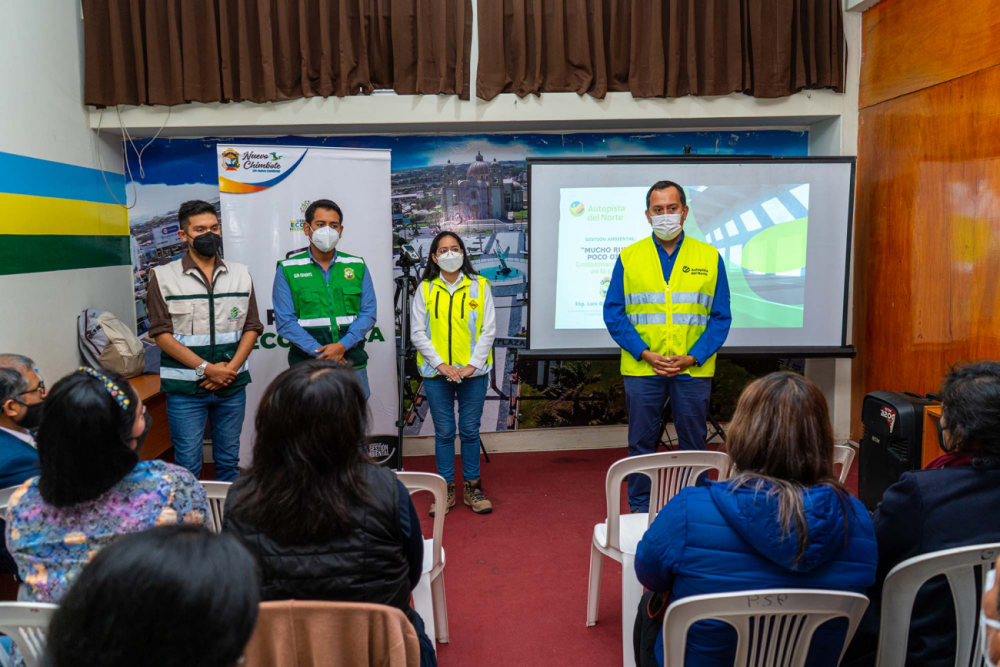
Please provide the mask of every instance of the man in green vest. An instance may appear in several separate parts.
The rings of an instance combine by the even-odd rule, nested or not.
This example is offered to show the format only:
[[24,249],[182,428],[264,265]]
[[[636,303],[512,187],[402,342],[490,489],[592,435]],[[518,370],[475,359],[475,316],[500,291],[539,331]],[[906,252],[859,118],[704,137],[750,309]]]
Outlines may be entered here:
[[356,371],[367,399],[370,393],[366,368],[368,356],[364,349],[367,334],[375,326],[377,305],[373,282],[363,258],[337,251],[336,247],[344,231],[344,218],[341,208],[330,199],[320,199],[310,204],[305,213],[304,232],[311,243],[306,250],[279,262],[273,283],[272,300],[278,334],[291,343],[288,357],[290,365],[315,358],[332,360],[351,365]]
[[[629,421],[629,456],[654,453],[659,442],[660,418],[668,395],[681,450],[704,450],[706,446],[706,425],[716,354],[727,338],[731,322],[730,295],[724,261],[715,247],[684,234],[683,226],[689,212],[683,187],[673,182],[660,180],[648,190],[646,216],[653,234],[625,248],[617,259],[604,306],[604,321],[613,339],[621,348],[621,370],[624,380]],[[629,503],[633,512],[648,512],[650,481],[645,475],[629,475]]]

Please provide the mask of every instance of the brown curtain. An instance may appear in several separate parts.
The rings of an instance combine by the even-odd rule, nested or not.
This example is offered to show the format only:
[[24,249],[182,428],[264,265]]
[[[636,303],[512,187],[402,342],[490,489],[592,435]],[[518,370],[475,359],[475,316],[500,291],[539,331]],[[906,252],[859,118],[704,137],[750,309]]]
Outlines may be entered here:
[[469,100],[469,62],[471,43],[472,0],[83,0],[85,40],[85,103],[98,106],[152,104],[173,105],[191,102],[247,101],[260,103],[316,96],[349,96],[387,88],[401,94],[454,94]]
[[608,91],[630,91],[635,98],[722,95],[739,92],[762,98],[784,97],[806,88],[829,88],[843,93],[846,55],[840,0],[478,0],[479,58],[476,95],[487,100],[507,91],[521,95],[571,91],[603,98]]

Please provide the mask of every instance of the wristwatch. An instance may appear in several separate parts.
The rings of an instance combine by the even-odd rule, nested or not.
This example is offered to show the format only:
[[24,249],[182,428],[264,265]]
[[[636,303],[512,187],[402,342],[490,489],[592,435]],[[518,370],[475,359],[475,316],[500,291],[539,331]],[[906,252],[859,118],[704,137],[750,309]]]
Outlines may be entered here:
[[207,361],[203,361],[195,370],[197,377],[203,377],[205,373],[208,363]]

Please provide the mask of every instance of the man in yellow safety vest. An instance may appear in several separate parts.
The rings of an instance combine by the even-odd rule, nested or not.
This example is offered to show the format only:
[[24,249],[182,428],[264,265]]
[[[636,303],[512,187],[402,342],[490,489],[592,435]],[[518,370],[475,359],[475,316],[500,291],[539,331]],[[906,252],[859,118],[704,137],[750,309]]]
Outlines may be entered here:
[[[659,440],[660,419],[668,394],[680,449],[705,450],[706,426],[716,354],[727,338],[731,322],[730,295],[724,261],[714,246],[685,235],[682,228],[689,212],[683,187],[673,182],[660,180],[648,190],[646,215],[653,234],[625,248],[617,259],[604,306],[604,322],[621,351],[621,372],[624,377],[629,423],[629,456],[653,453]],[[633,512],[648,512],[650,481],[645,475],[629,475],[629,503]]]

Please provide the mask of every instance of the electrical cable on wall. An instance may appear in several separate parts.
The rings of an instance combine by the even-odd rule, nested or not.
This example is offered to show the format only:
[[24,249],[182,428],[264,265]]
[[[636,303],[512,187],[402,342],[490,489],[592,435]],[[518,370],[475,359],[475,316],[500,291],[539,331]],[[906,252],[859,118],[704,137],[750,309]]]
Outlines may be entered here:
[[[107,189],[116,203],[127,210],[134,208],[137,203],[137,188],[128,159],[128,148],[130,144],[137,156],[140,178],[144,178],[144,169],[142,163],[142,155],[148,146],[155,142],[165,127],[170,117],[171,110],[168,106],[166,117],[156,134],[140,150],[135,147],[134,141],[123,122],[120,111],[120,105],[115,106],[122,135],[122,140],[125,147],[123,155],[125,170],[133,187],[133,202],[130,206],[121,202],[110,187],[104,168],[99,145],[97,149],[99,167]],[[103,122],[103,117],[105,109],[102,108],[97,131],[97,135],[99,140]]]

